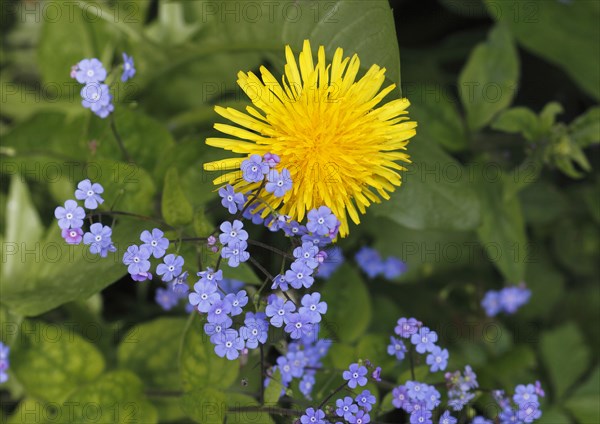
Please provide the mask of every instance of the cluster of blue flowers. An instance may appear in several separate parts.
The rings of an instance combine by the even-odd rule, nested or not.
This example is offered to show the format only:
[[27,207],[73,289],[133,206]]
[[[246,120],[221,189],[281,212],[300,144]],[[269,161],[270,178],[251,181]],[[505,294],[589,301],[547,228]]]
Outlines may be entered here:
[[323,251],[325,256],[324,260],[320,264],[315,275],[315,276],[319,278],[326,279],[330,278],[340,266],[344,263],[345,259],[341,248],[334,246]]
[[243,161],[241,165],[242,177],[245,181],[253,183],[263,182],[266,175],[266,180],[265,189],[268,193],[272,193],[275,197],[283,197],[292,187],[292,182],[291,175],[288,169],[282,169],[281,173],[275,169],[280,162],[279,155],[268,153],[262,157],[256,154],[252,155],[247,159]]
[[268,334],[268,325],[265,314],[261,312],[254,313],[246,312],[243,324],[238,330],[233,328],[233,317],[243,314],[243,307],[249,303],[246,290],[240,290],[235,293],[227,293],[218,285],[224,281],[222,270],[215,271],[209,267],[207,271],[197,273],[200,278],[194,285],[194,289],[188,296],[189,302],[198,312],[206,314],[207,322],[204,326],[204,331],[210,338],[211,343],[215,345],[214,349],[216,354],[221,357],[226,357],[230,360],[237,359],[245,349],[254,349],[266,342]]
[[447,372],[445,375],[446,384],[448,389],[448,405],[455,411],[461,411],[475,396],[474,390],[478,388],[477,376],[468,364],[465,368],[464,373],[457,371],[451,373]]
[[523,385],[517,385],[512,400],[515,405],[511,404],[510,399],[505,396],[504,391],[498,390],[493,392],[494,397],[498,403],[502,410],[498,416],[500,424],[531,423],[540,418],[542,414],[540,409],[539,397],[545,397],[545,393],[541,387],[540,382],[536,381],[535,385],[531,384]]
[[[369,413],[373,408],[376,403],[376,398],[370,391],[366,389],[354,397],[348,396],[336,399],[334,408],[326,408],[327,411],[334,411],[336,416],[348,423],[353,424],[366,424],[372,422]],[[346,383],[345,385],[338,388],[337,392],[346,387],[353,389],[367,385],[368,379],[367,375],[369,371],[366,366],[373,368],[369,361],[365,361],[363,366],[361,362],[351,364],[347,370],[343,371],[342,376]],[[300,419],[301,424],[312,423],[327,424],[331,422],[326,419],[327,415],[326,412],[319,408],[308,407]],[[376,368],[371,377],[376,381],[380,381],[379,376],[380,368]],[[336,420],[336,424],[341,424],[341,421]]]
[[0,384],[5,383],[8,379],[8,375],[7,371],[8,371],[10,365],[9,360],[10,347],[5,345],[0,341]]
[[499,291],[490,290],[485,295],[481,303],[488,317],[493,317],[502,312],[509,314],[514,314],[517,310],[528,302],[532,292],[523,285],[506,287]]
[[[276,363],[268,373],[271,377],[278,369],[281,376],[282,391],[280,395],[284,394],[286,390],[295,378],[300,379],[299,384],[299,391],[310,401],[315,382],[316,369],[322,366],[321,360],[327,353],[331,345],[331,340],[325,339],[317,339],[318,333],[318,326],[313,333],[297,341],[289,343],[287,353],[278,357]],[[265,386],[269,385],[271,378],[267,377],[264,382]]]
[[239,220],[234,220],[233,223],[227,221],[222,223],[220,226],[221,233],[219,236],[219,241],[223,246],[221,250],[221,257],[228,260],[228,265],[231,267],[238,267],[240,263],[247,262],[251,255],[246,250],[248,246],[248,233],[243,229],[244,227],[243,223]]
[[393,396],[392,402],[394,406],[405,411],[410,414],[410,424],[419,424],[432,423],[432,412],[441,402],[441,396],[438,390],[433,386],[427,384],[409,380],[403,385],[394,388],[392,392]]
[[414,318],[403,318],[398,319],[394,332],[402,338],[390,336],[390,343],[387,348],[388,355],[394,356],[400,361],[405,358],[407,351],[406,346],[401,338],[408,339],[415,348],[416,352],[423,354],[427,353],[426,362],[430,367],[430,372],[444,371],[446,368],[449,356],[447,349],[443,349],[435,344],[438,340],[438,336],[436,332],[422,325],[422,323]]
[[[102,257],[106,257],[108,253],[117,251],[111,239],[112,233],[112,228],[101,223],[92,223],[88,232],[84,233],[83,229],[84,219],[86,215],[84,208],[78,205],[77,201],[70,199],[65,202],[64,207],[60,206],[56,208],[54,214],[60,228],[62,236],[68,244],[77,245],[82,242],[90,247],[91,254],[98,254]],[[92,183],[88,178],[78,183],[75,193],[76,200],[83,200],[85,208],[91,210],[95,209],[105,201],[101,196],[104,190],[100,184],[96,183]]]
[[369,414],[376,402],[376,397],[368,390],[364,390],[354,397],[347,396],[342,399],[337,399],[335,412],[338,417],[343,418],[346,422],[362,424],[369,423],[371,419]]
[[[86,59],[82,60],[71,68],[71,77],[75,79],[84,86],[81,90],[82,104],[85,108],[89,108],[94,113],[101,118],[105,118],[114,111],[113,98],[109,86],[104,82],[107,78],[108,74],[101,61],[96,58]],[[123,71],[121,79],[124,83],[136,74],[133,59],[123,52]]]
[[406,263],[396,257],[390,256],[384,260],[376,250],[372,248],[364,246],[355,254],[355,261],[363,271],[370,279],[382,275],[385,279],[392,280],[399,277],[406,272],[407,268]]

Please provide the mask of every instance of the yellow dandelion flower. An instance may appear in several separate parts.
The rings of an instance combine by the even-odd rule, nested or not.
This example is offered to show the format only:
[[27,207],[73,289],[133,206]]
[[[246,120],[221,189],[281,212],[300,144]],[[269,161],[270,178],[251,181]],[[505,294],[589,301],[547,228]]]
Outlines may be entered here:
[[281,199],[262,191],[259,198],[273,209],[301,222],[309,210],[327,205],[341,222],[340,234],[343,238],[349,233],[348,218],[359,224],[359,212],[363,214],[371,203],[378,203],[402,183],[399,171],[406,170],[398,161],[410,163],[409,157],[405,152],[408,141],[415,133],[416,124],[406,116],[409,103],[407,99],[397,99],[377,107],[394,88],[393,84],[381,90],[384,80],[385,68],[374,65],[357,81],[360,64],[358,56],[344,58],[342,48],[336,50],[331,64],[327,64],[324,47],[319,47],[315,65],[310,44],[306,39],[298,63],[289,45],[285,50],[286,59],[285,72],[281,83],[264,67],[260,68],[261,78],[251,72],[239,72],[237,82],[254,105],[246,107],[246,113],[230,108],[215,107],[217,113],[238,126],[216,123],[213,128],[231,137],[206,139],[208,145],[245,155],[205,164],[205,170],[226,170],[231,171],[215,179],[215,185],[232,184],[237,191],[247,192],[258,188],[260,184],[243,181],[240,169],[240,162],[254,154],[274,153],[282,159],[276,169],[289,169],[294,186]]

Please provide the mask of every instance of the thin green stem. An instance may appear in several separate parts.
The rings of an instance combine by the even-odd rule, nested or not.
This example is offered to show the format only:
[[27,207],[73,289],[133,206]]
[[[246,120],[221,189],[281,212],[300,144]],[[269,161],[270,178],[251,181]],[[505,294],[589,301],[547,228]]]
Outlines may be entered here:
[[257,246],[278,254],[281,256],[294,260],[295,258],[294,256],[290,254],[279,249],[273,247],[261,242],[253,240],[247,240],[248,244]]
[[345,380],[345,382],[328,395],[321,403],[318,407],[317,409],[322,409],[325,404],[336,394],[346,387],[347,387],[347,383]]
[[259,401],[261,406],[264,405],[264,396],[265,386],[263,383],[265,376],[264,350],[263,343],[259,344],[260,356],[261,379],[260,384],[260,392]]
[[274,280],[274,277],[257,261],[254,258],[250,257],[250,261],[267,277],[272,281]]
[[127,151],[125,147],[122,139],[116,127],[116,124],[113,113],[110,116],[110,126],[113,134],[115,138],[123,156],[127,162],[131,163],[135,162],[133,160]]
[[121,211],[114,211],[97,211],[89,214],[88,216],[90,217],[95,215],[100,216],[125,216],[139,219],[141,220],[155,222],[167,227],[175,231],[178,229],[170,225],[159,219],[139,214]]

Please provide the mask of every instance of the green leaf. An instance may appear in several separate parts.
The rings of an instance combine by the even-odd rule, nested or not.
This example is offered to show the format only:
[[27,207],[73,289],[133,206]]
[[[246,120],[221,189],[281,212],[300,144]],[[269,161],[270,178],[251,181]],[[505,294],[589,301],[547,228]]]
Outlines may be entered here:
[[600,236],[597,230],[597,225],[589,220],[568,216],[556,222],[553,234],[553,249],[555,253],[556,260],[563,266],[577,276],[589,276],[593,278],[598,275],[600,269],[600,265],[597,259],[600,253]]
[[533,376],[530,371],[536,364],[536,358],[535,353],[532,348],[524,344],[520,344],[500,356],[493,359],[493,367],[489,367],[487,370],[494,378],[494,380],[499,382],[504,387],[514,387],[518,384],[522,384],[523,381],[529,381]]
[[331,336],[335,342],[350,342],[359,338],[369,326],[372,312],[371,298],[367,288],[355,269],[347,265],[342,265],[338,271],[325,284],[322,291],[323,299],[328,305],[328,311],[321,324],[321,329]]
[[395,357],[391,356],[387,353],[387,347],[390,343],[390,337],[388,334],[376,333],[369,333],[360,338],[356,346],[356,358],[367,360],[367,359],[372,363],[382,367],[384,370],[393,368],[396,364],[396,360]]
[[[411,371],[410,367],[398,376],[397,381],[400,384],[405,384],[407,380],[420,381],[425,381],[428,377],[432,376],[428,365],[420,365],[414,367],[414,379],[413,376],[413,371]],[[412,353],[416,356],[418,353]]]
[[531,109],[524,107],[515,107],[502,112],[498,115],[496,119],[492,122],[491,127],[496,130],[508,133],[522,133],[526,140],[532,141],[535,140],[539,133],[539,126],[538,117]]
[[[78,160],[84,160],[90,152],[88,139],[82,135],[89,119],[85,116],[70,117],[55,108],[47,111],[37,113],[13,128],[1,141],[3,147],[11,147],[17,157],[21,156],[28,161],[28,167],[23,166],[24,171],[39,168],[39,172],[28,172],[26,176],[48,183],[51,168],[65,164],[69,166],[65,170],[64,174],[69,176],[82,168],[82,164],[74,163]],[[9,165],[5,165],[5,170],[10,172]],[[8,164],[14,159],[8,158]],[[47,162],[41,162],[43,157]],[[44,147],[40,152],[40,146]]]
[[600,19],[600,5],[594,1],[577,1],[569,2],[534,0],[519,0],[512,2],[485,0],[488,10],[494,19],[508,26],[516,39],[524,48],[564,69],[582,89],[600,100],[600,63],[597,59],[597,41],[600,37],[600,27],[597,23]]
[[524,217],[527,222],[542,225],[551,223],[565,214],[568,210],[569,199],[553,185],[543,180],[540,180],[529,185],[519,192],[519,198],[522,204]]
[[464,126],[462,119],[457,110],[455,102],[448,98],[448,94],[435,86],[417,86],[415,90],[419,93],[424,93],[424,95],[415,97],[409,109],[410,113],[412,119],[420,124],[417,129],[418,136],[438,143],[445,148],[451,151],[459,151],[463,150],[467,147],[468,142]]
[[556,121],[556,116],[564,112],[562,105],[556,102],[551,102],[546,104],[540,113],[540,128],[542,133],[550,131]]
[[[25,398],[20,401],[16,409],[8,418],[6,424],[46,424],[52,422],[53,415],[47,409],[48,407],[46,403],[32,398]],[[48,411],[48,417],[43,416],[45,411]],[[5,421],[1,422],[5,423]]]
[[[140,379],[134,374],[128,371],[122,370],[106,374],[71,395],[62,408],[72,408],[65,422],[72,423],[89,423],[94,415],[90,415],[93,410],[98,422],[109,423],[136,423],[153,424],[158,422],[158,416],[155,408],[146,398],[143,392],[143,385]],[[89,406],[94,404],[94,408]]]
[[472,232],[432,230],[415,230],[407,228],[385,218],[378,218],[367,217],[364,228],[368,230],[375,238],[374,246],[384,257],[389,256],[400,257],[407,265],[407,271],[399,277],[398,281],[402,283],[409,281],[419,281],[436,273],[444,274],[461,267],[472,265],[473,255],[472,247],[477,244],[477,240]]
[[[259,403],[253,398],[247,395],[236,393],[227,393],[227,405],[228,409],[227,416],[227,424],[245,424],[249,423],[266,424],[273,424],[275,423],[268,413],[264,412],[244,411],[235,410],[238,409],[256,407],[260,407]],[[270,406],[267,402],[266,406]]]
[[18,380],[25,388],[28,394],[48,401],[61,402],[65,400],[67,396],[82,384],[93,381],[102,373],[105,365],[103,357],[93,344],[89,343],[76,333],[74,327],[65,327],[54,324],[47,324],[40,321],[24,321],[21,327],[18,342],[11,353],[11,369]]
[[574,120],[569,126],[572,138],[580,147],[584,148],[591,145],[600,143],[600,107],[592,107],[585,113]]
[[278,402],[281,395],[285,388],[282,383],[281,374],[280,370],[276,369],[272,374],[266,387],[264,393],[264,400],[266,404],[270,405],[274,405]]
[[107,159],[98,159],[88,163],[90,170],[90,174],[89,178],[94,182],[102,184],[105,190],[103,196],[105,200],[104,207],[108,209],[113,202],[116,209],[144,215],[150,215],[153,210],[156,188],[151,176],[148,172],[137,164],[121,162]]
[[[555,406],[548,408],[542,407],[543,412],[542,415],[539,419],[535,421],[538,424],[572,424],[572,419],[565,414],[560,408]],[[592,421],[591,423],[597,421]]]
[[4,305],[0,304],[0,341],[7,345],[12,345],[12,340],[16,339],[19,333],[19,327],[23,319],[24,318],[16,314],[10,310]]
[[118,348],[118,360],[121,367],[131,370],[141,377],[147,387],[165,390],[179,390],[181,385],[177,362],[181,340],[186,322],[185,318],[161,318],[132,327],[123,338]]
[[[148,171],[153,172],[160,160],[162,153],[167,150],[176,146],[173,137],[165,127],[158,121],[136,110],[126,107],[118,107],[114,113],[115,125],[129,154],[135,159],[136,164],[138,164]],[[105,141],[115,147],[114,155],[120,155],[120,151],[116,149],[117,145],[112,132]]]
[[570,397],[565,403],[565,407],[577,418],[580,423],[585,424],[592,424],[600,422],[600,405],[598,402],[600,395],[600,368],[596,367],[594,371],[584,384],[576,389]]
[[[60,234],[60,230],[55,225],[49,230],[44,239],[37,242],[31,247],[27,245],[22,246],[18,255],[22,255],[27,269],[17,277],[0,281],[0,287],[2,291],[2,302],[15,312],[25,316],[35,316],[74,300],[85,300],[121,278],[128,272],[122,264],[122,255],[128,246],[139,241],[139,234],[148,224],[128,218],[121,218],[117,224],[113,226],[113,241],[118,250],[105,258],[89,253],[89,247],[82,244],[74,246],[66,244]],[[23,249],[29,249],[29,254]]]
[[[42,13],[38,15],[44,18],[38,51],[38,65],[45,83],[56,85],[60,90],[73,85],[69,75],[72,66],[85,58],[97,57],[94,44],[93,35],[91,31],[90,24],[85,22],[83,13],[67,1],[53,1],[45,4],[49,13]],[[60,45],[60,49],[55,48]],[[73,34],[77,34],[76,38]]]
[[205,334],[203,326],[203,321],[199,314],[192,314],[189,319],[183,337],[179,361],[181,378],[184,390],[188,391],[207,388],[224,389],[228,387],[235,382],[238,376],[238,365],[237,361],[230,361],[226,358],[221,358],[216,355],[214,351],[214,345],[210,342],[209,337]]
[[564,295],[565,280],[563,276],[553,263],[549,259],[541,247],[537,247],[531,252],[526,260],[527,264],[526,281],[528,289],[530,289],[532,293],[530,301],[519,312],[520,316],[525,320],[531,320],[538,317],[549,317],[553,316],[554,307],[561,301]]
[[492,181],[486,181],[482,179],[478,184],[482,210],[482,222],[477,231],[480,240],[487,252],[489,259],[493,261],[508,282],[516,283],[522,281],[525,276],[525,260],[527,256],[527,240],[524,221],[518,197],[514,196],[507,199],[504,193],[504,185],[502,180]]
[[199,424],[223,424],[225,417],[227,406],[227,399],[225,394],[221,391],[209,388],[191,391],[184,394],[181,401],[182,407],[189,417]]
[[406,227],[417,230],[431,229],[456,230],[468,230],[475,229],[480,223],[480,206],[475,192],[468,183],[468,174],[463,166],[447,154],[431,140],[424,138],[418,133],[408,147],[408,152],[411,156],[412,164],[408,165],[408,172],[402,174],[403,181],[402,186],[392,193],[391,199],[371,208],[374,215],[386,217]]
[[[304,40],[309,39],[315,52],[318,46],[323,44],[330,59],[336,48],[343,47],[346,55],[359,54],[363,69],[368,69],[373,63],[385,68],[388,79],[400,86],[400,64],[395,25],[392,10],[387,0],[372,0],[367,2],[360,0],[319,0],[306,3],[287,0],[280,2],[274,10],[272,4],[265,0],[255,3],[263,12],[255,19],[220,18],[220,12],[207,14],[202,4],[195,4],[196,15],[208,21],[206,30],[210,33],[205,39],[205,43],[226,42],[233,47],[237,44],[252,45],[254,49],[275,52],[275,60],[283,60],[283,48],[288,43],[298,55]],[[271,9],[273,13],[267,13]]]
[[196,236],[201,237],[206,237],[210,235],[215,228],[215,227],[209,220],[206,216],[204,209],[200,209],[195,212],[193,225]]
[[579,329],[575,324],[568,322],[560,327],[544,333],[541,338],[540,349],[543,361],[549,374],[553,387],[555,398],[562,399],[566,392],[582,375],[589,365],[590,357],[590,352]]
[[190,223],[193,218],[193,210],[192,206],[187,199],[181,188],[177,168],[171,166],[165,176],[164,186],[162,200],[162,214],[165,220],[168,224],[176,227]]
[[487,41],[478,45],[471,54],[459,77],[459,92],[462,103],[466,110],[468,127],[472,130],[480,129],[490,122],[496,114],[510,105],[516,92],[519,75],[519,63],[518,54],[507,26],[497,25],[490,33]]
[[1,255],[3,264],[1,274],[3,282],[0,286],[5,285],[8,280],[14,280],[23,275],[30,265],[26,262],[27,257],[22,255],[26,249],[36,252],[36,243],[40,240],[44,230],[37,212],[32,203],[27,186],[20,175],[14,175],[11,180],[6,207],[6,223]]

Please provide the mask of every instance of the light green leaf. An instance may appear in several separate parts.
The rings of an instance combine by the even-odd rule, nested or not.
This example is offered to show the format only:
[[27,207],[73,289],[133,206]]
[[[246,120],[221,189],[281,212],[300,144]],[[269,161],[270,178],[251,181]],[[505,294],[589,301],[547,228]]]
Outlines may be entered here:
[[488,255],[489,259],[493,261],[508,282],[517,283],[524,279],[527,254],[527,240],[524,221],[518,197],[514,196],[507,199],[504,193],[504,185],[502,180],[494,181],[486,181],[482,179],[478,184],[482,210],[482,222],[477,231],[480,240]]
[[284,387],[282,383],[281,374],[280,370],[276,369],[272,374],[266,387],[264,393],[264,400],[266,404],[272,405],[276,404],[284,391]]
[[592,424],[600,422],[600,405],[598,401],[600,394],[600,368],[597,366],[585,383],[578,387],[565,403],[565,407],[576,417],[581,424]]
[[172,44],[178,44],[187,40],[201,27],[200,22],[191,24],[187,24],[184,18],[184,4],[172,2],[164,2],[158,4],[158,18],[152,25],[148,27],[146,31],[151,38],[158,42],[165,45]]
[[592,107],[584,114],[575,119],[569,126],[572,138],[580,147],[584,148],[591,145],[600,143],[600,107]]
[[[53,180],[52,171],[58,167],[63,175],[71,177],[78,177],[84,166],[76,161],[85,160],[90,154],[90,141],[85,135],[85,130],[89,121],[89,117],[85,115],[69,116],[55,109],[37,113],[13,128],[1,141],[3,146],[11,148],[15,153],[15,158],[8,158],[8,164],[21,157],[28,162],[18,169],[28,170],[33,169],[37,172],[27,172],[27,178],[46,183]],[[91,179],[94,174],[95,168],[87,167]],[[6,165],[4,169],[11,171],[10,165]],[[42,152],[39,147],[43,146]]]
[[14,175],[11,180],[6,207],[6,223],[1,255],[3,264],[1,273],[3,282],[0,286],[5,285],[8,280],[13,280],[23,275],[30,265],[27,262],[27,256],[23,256],[27,250],[35,252],[44,230],[37,212],[31,200],[28,188],[20,175]]
[[200,209],[195,212],[193,225],[196,236],[201,237],[206,237],[210,235],[213,231],[215,227],[209,220],[206,216],[204,209]]
[[23,319],[24,318],[16,314],[10,310],[2,304],[0,304],[0,341],[7,345],[12,344],[12,340],[16,339],[19,333],[19,327]]
[[118,348],[118,357],[119,365],[134,372],[142,378],[146,387],[164,390],[179,390],[181,386],[177,363],[181,340],[186,322],[185,318],[161,318],[132,327],[123,338]]
[[498,115],[496,119],[492,122],[491,127],[496,130],[508,133],[522,133],[526,140],[532,141],[535,140],[539,133],[539,126],[538,117],[532,110],[525,107],[515,107],[502,112]]
[[44,18],[38,51],[38,65],[45,83],[55,85],[62,91],[66,87],[72,86],[72,81],[69,76],[71,67],[83,59],[95,57],[99,52],[95,50],[93,35],[90,24],[85,22],[83,13],[74,6],[73,2],[63,1],[53,1],[45,4],[49,13],[38,14]]
[[[18,405],[14,412],[9,417],[5,424],[47,424],[53,421],[49,419],[45,419],[44,414],[47,410],[47,406],[46,403],[32,398],[24,398]],[[51,414],[48,418],[52,418]]]
[[350,342],[359,338],[369,326],[372,313],[371,297],[367,288],[355,269],[347,265],[343,265],[325,284],[322,291],[323,299],[328,305],[328,310],[321,324],[321,330],[336,342]]
[[117,224],[113,226],[113,241],[118,250],[105,258],[89,253],[89,247],[82,244],[74,246],[65,243],[57,226],[50,229],[43,240],[35,243],[31,253],[24,257],[27,270],[17,278],[3,279],[0,283],[2,294],[2,302],[15,312],[25,316],[35,316],[55,308],[70,301],[87,299],[127,274],[127,269],[122,264],[122,256],[128,246],[139,241],[139,234],[147,224],[130,218],[121,218]]
[[[124,145],[130,155],[134,158],[135,162],[149,172],[153,172],[160,161],[163,153],[169,149],[175,147],[175,142],[169,131],[158,121],[151,117],[136,110],[121,105],[114,113],[115,124],[118,131],[123,140]],[[114,148],[114,156],[119,157],[120,151],[116,149],[117,145],[111,132],[106,143],[110,143]]]
[[237,380],[239,366],[237,361],[231,361],[225,358],[220,358],[214,351],[214,345],[210,342],[209,337],[205,334],[203,326],[203,321],[199,314],[192,314],[189,319],[183,337],[179,360],[181,378],[184,390],[188,391],[207,388],[225,389]]
[[210,388],[206,388],[201,390],[195,390],[184,394],[182,398],[182,407],[189,417],[199,424],[223,424],[227,408],[227,399],[224,392]]
[[490,33],[487,41],[478,45],[471,54],[459,77],[459,92],[462,103],[467,112],[467,122],[470,129],[479,130],[491,121],[496,114],[510,105],[516,92],[519,75],[519,62],[518,55],[509,31],[504,25],[497,25]]
[[[130,424],[135,423],[153,424],[158,422],[157,412],[153,405],[148,401],[143,393],[143,385],[140,379],[134,374],[128,371],[122,370],[106,374],[71,395],[62,408],[72,408],[65,422],[70,423],[89,423],[94,415],[90,415],[92,410],[97,416],[97,422],[108,423]],[[94,404],[94,408],[89,407]]]
[[154,201],[154,196],[156,192],[156,188],[152,178],[146,170],[135,163],[128,163],[105,159],[98,159],[91,162],[87,165],[90,169],[90,174],[89,178],[94,182],[100,183],[104,188],[103,198],[105,199],[104,208],[108,209],[113,203],[117,209],[133,213],[148,215],[153,211]]
[[101,374],[105,365],[103,357],[93,344],[89,343],[76,333],[74,327],[65,327],[54,324],[47,324],[40,321],[24,321],[21,327],[18,342],[11,353],[11,369],[20,383],[24,386],[28,394],[48,401],[62,402],[76,389],[82,384],[93,381]]
[[564,112],[562,105],[556,102],[551,102],[546,104],[540,113],[540,129],[542,133],[549,132],[556,121],[556,116]]
[[586,345],[582,334],[578,327],[574,324],[569,322],[560,327],[544,333],[541,338],[540,349],[543,361],[550,376],[554,392],[556,399],[561,399],[569,388],[580,378],[589,365],[590,355],[590,350]]
[[409,228],[417,230],[431,229],[456,230],[469,230],[474,229],[480,224],[480,206],[475,192],[468,183],[468,174],[465,168],[445,152],[431,140],[421,137],[417,130],[417,135],[408,146],[408,152],[411,157],[412,164],[408,165],[408,172],[402,173],[403,184],[391,195],[391,199],[371,208],[373,214],[389,218],[394,221]]
[[597,59],[597,41],[600,37],[600,4],[595,1],[570,1],[518,0],[513,2],[485,0],[490,15],[496,20],[508,26],[514,36],[523,47],[564,69],[582,89],[600,100],[600,63]]
[[165,220],[168,224],[176,227],[190,223],[193,218],[193,209],[185,195],[182,191],[177,168],[173,167],[166,172],[162,200],[162,214]]

